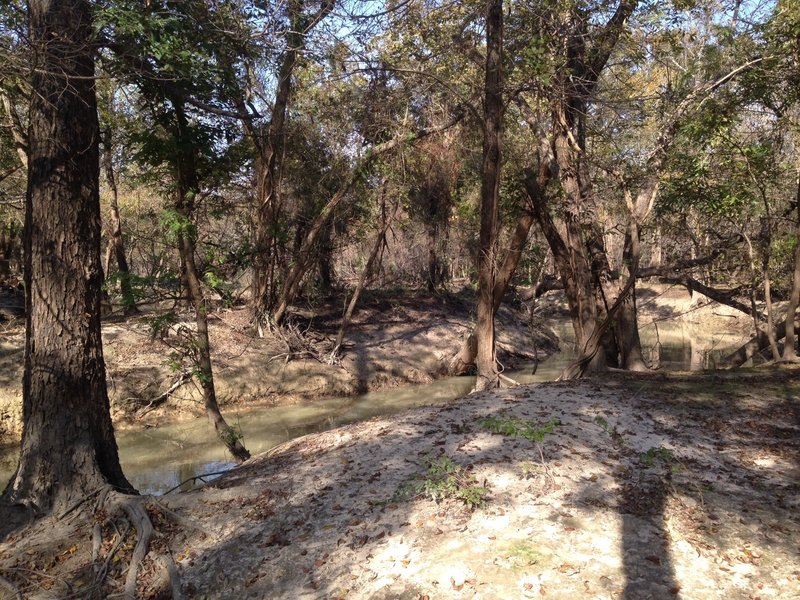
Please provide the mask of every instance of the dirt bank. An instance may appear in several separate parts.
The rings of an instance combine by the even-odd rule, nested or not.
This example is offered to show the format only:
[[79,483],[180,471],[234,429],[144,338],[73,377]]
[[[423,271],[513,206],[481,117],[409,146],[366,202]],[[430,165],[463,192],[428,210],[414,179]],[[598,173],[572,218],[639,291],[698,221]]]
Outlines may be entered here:
[[[471,396],[442,406],[414,410],[392,418],[378,419],[295,440],[253,460],[213,483],[193,492],[164,497],[149,510],[162,535],[145,561],[141,598],[169,598],[155,576],[155,559],[168,553],[175,559],[186,598],[332,599],[591,598],[775,599],[800,597],[800,374],[795,370],[762,374],[610,376],[576,382],[543,384]],[[43,522],[0,543],[0,574],[31,598],[60,598],[83,593],[92,586],[91,527],[96,516],[89,510],[73,519]],[[96,595],[118,593],[132,546],[129,535],[109,566],[109,580]],[[108,524],[98,564],[109,555],[113,528]],[[180,516],[180,527],[167,519],[166,506]],[[471,510],[464,500],[480,504]]]
[[[343,300],[297,311],[292,329],[260,338],[253,330],[247,308],[218,309],[210,315],[210,332],[217,390],[222,407],[302,402],[325,396],[346,396],[389,387],[429,382],[443,374],[446,362],[473,327],[474,295],[468,292],[430,296],[410,292],[393,295],[367,294],[346,335],[341,358],[331,365],[327,360],[339,327]],[[192,382],[179,388],[164,405],[141,418],[137,415],[192,367],[187,359],[181,359],[181,327],[191,327],[188,314],[168,328],[166,336],[152,337],[153,314],[104,323],[103,338],[113,416],[118,427],[150,425],[202,415],[201,392]],[[0,443],[14,440],[21,431],[21,391],[24,339],[23,327],[19,324],[6,325],[0,336]],[[502,306],[498,318],[499,356],[505,365],[548,355],[558,346],[553,334],[542,324],[531,328],[524,306]]]

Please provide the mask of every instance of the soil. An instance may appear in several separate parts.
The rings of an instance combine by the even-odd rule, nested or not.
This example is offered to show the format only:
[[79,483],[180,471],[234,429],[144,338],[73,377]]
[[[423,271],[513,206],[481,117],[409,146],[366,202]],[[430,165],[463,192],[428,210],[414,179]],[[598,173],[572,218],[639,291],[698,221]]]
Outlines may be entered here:
[[[564,598],[643,599],[784,599],[800,597],[800,372],[796,369],[717,374],[615,374],[574,382],[548,383],[472,395],[442,406],[419,409],[296,439],[252,460],[203,488],[148,501],[149,513],[158,533],[144,562],[138,593],[141,598],[170,597],[155,565],[159,556],[174,558],[185,598],[358,599]],[[95,564],[91,558],[91,527],[110,515],[91,511],[91,497],[84,506],[63,519],[49,518],[11,534],[0,546],[0,575],[27,598],[106,597],[119,593],[133,545],[131,533],[111,555],[115,529],[107,522]],[[108,579],[93,588],[98,566],[108,562]]]
[[[210,334],[217,392],[221,408],[297,403],[328,396],[347,396],[391,387],[428,382],[444,375],[447,362],[474,326],[474,292],[464,291],[457,294],[365,293],[348,329],[340,358],[331,365],[328,359],[338,330],[344,299],[296,311],[292,329],[276,334],[256,335],[246,308],[217,309],[210,314]],[[179,379],[182,371],[191,370],[188,359],[181,359],[182,328],[192,328],[191,315],[185,314],[162,335],[152,336],[153,313],[129,319],[107,319],[102,328],[112,414],[117,428],[146,427],[203,415],[201,391],[194,383],[185,384],[169,396],[169,400],[151,411],[148,407]],[[742,314],[675,286],[643,285],[637,288],[641,325],[677,320],[710,349],[717,343],[718,331],[739,331],[742,343],[749,336],[752,325]],[[501,306],[497,321],[499,359],[510,370],[520,363],[544,358],[559,347],[550,326],[568,321],[567,303],[562,292],[549,292],[532,306],[511,301]],[[0,445],[15,442],[21,433],[22,370],[24,351],[24,331],[21,319],[9,320],[9,311],[0,323]],[[0,305],[12,305],[0,296]]]
[[[192,492],[143,499],[157,533],[139,574],[139,598],[171,597],[158,566],[165,556],[174,559],[185,598],[410,598],[606,598],[632,600],[642,598],[800,598],[800,370],[780,369],[708,374],[613,374],[577,382],[540,384],[472,395],[444,405],[414,410],[296,439],[254,458],[223,477]],[[227,402],[294,401],[339,389],[343,393],[436,377],[443,361],[470,328],[470,300],[462,296],[393,298],[372,296],[358,314],[341,361],[333,366],[320,359],[338,327],[338,307],[301,314],[295,323],[305,339],[253,337],[244,310],[217,311],[212,322],[217,372]],[[134,546],[134,532],[87,490],[86,502],[68,515],[29,522],[26,510],[0,505],[0,592],[0,598],[105,598],[119,596]],[[176,377],[164,363],[169,351],[148,336],[146,319],[106,324],[104,336],[118,423]],[[646,322],[676,317],[710,336],[734,317],[727,310],[667,287],[640,292],[642,315]],[[503,310],[505,360],[529,349],[528,324],[519,311]],[[552,293],[537,304],[533,329],[563,317],[563,297]],[[147,418],[167,419],[167,410],[193,414],[191,387],[183,386],[181,394]],[[7,329],[0,342],[6,367],[21,359],[21,332]],[[0,369],[4,391],[17,383],[10,368]],[[541,334],[538,345],[544,349],[551,337]],[[746,337],[747,321],[734,320]]]
[[[447,360],[455,353],[473,326],[474,293],[467,291],[457,294],[427,295],[406,292],[393,295],[366,293],[347,331],[340,358],[329,365],[330,352],[338,331],[344,300],[296,311],[290,328],[260,337],[254,331],[247,308],[217,309],[210,314],[209,321],[216,389],[221,407],[271,405],[303,402],[326,396],[347,396],[391,387],[430,382],[444,374]],[[123,320],[109,319],[103,324],[103,340],[112,412],[116,428],[151,426],[203,415],[200,388],[191,382],[170,394],[169,401],[141,416],[154,399],[171,387],[190,366],[188,359],[180,359],[183,328],[192,329],[191,316],[188,312],[166,330],[166,335],[152,336],[153,314]],[[24,351],[24,329],[20,321],[0,325],[0,444],[14,442],[21,433],[22,374]],[[532,327],[524,306],[512,303],[501,308],[497,320],[499,358],[506,366],[547,356],[559,346],[553,333],[540,323]]]

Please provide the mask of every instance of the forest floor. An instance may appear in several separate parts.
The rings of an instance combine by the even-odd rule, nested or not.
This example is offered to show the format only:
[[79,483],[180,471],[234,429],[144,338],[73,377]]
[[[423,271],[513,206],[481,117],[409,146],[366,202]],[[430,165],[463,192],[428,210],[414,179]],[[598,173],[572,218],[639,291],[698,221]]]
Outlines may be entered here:
[[[800,370],[785,368],[710,374],[614,374],[573,382],[547,383],[472,395],[443,405],[414,410],[296,439],[255,458],[201,489],[148,501],[148,511],[157,531],[140,577],[140,598],[169,598],[155,561],[165,554],[175,559],[185,598],[333,599],[338,598],[423,600],[472,598],[745,599],[800,599]],[[93,566],[91,528],[111,515],[91,512],[89,503],[62,520],[51,518],[12,533],[0,546],[0,575],[29,598],[87,597],[102,564],[109,577],[93,597],[108,597],[119,592],[133,545],[132,532],[109,559],[114,528],[108,523]]]

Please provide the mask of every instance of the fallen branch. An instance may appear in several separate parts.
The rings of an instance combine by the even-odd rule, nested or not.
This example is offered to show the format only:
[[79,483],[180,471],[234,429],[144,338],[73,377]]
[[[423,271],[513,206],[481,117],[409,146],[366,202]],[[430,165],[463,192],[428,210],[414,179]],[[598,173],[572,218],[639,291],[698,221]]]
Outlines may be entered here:
[[191,372],[184,371],[174,383],[164,392],[149,401],[147,405],[141,409],[136,414],[137,418],[141,418],[168,400],[171,394],[191,380],[192,376]]
[[190,482],[194,482],[198,480],[206,482],[204,478],[217,475],[221,475],[229,472],[232,469],[227,469],[227,470],[208,473],[191,477],[183,481],[177,485],[165,492],[163,495],[167,495],[174,491],[178,490],[185,484]]

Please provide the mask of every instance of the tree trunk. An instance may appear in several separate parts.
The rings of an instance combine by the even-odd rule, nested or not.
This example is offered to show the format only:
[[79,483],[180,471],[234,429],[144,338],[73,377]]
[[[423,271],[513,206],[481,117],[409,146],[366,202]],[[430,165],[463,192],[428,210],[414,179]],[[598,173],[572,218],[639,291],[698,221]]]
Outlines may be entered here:
[[798,174],[796,198],[795,202],[797,207],[797,219],[795,225],[795,231],[796,245],[794,253],[794,265],[792,287],[790,293],[786,316],[785,340],[784,344],[783,357],[784,360],[792,360],[796,359],[796,338],[794,322],[795,314],[800,303],[800,170]]
[[477,316],[475,331],[477,349],[476,364],[478,373],[474,391],[480,391],[499,386],[499,377],[496,361],[493,298],[496,262],[495,254],[498,222],[498,211],[501,159],[502,99],[503,4],[502,0],[487,0],[486,33],[487,48],[484,92],[483,157],[481,174],[480,245]]
[[344,314],[342,320],[333,349],[331,353],[331,362],[336,358],[344,339],[345,332],[357,304],[358,300],[372,270],[374,264],[380,253],[381,249],[385,243],[386,235],[392,223],[398,206],[393,207],[392,215],[386,215],[384,206],[384,223],[376,239],[367,262],[360,276]]
[[623,262],[628,265],[629,276],[634,278],[634,284],[622,304],[617,319],[617,338],[620,354],[620,367],[627,370],[644,372],[649,370],[642,353],[638,327],[638,319],[635,290],[635,281],[636,275],[633,271],[634,265],[638,265],[640,260],[640,229],[635,220],[631,218],[626,233],[623,254]]
[[[111,192],[109,232],[110,230],[110,237],[108,242],[109,250],[116,258],[120,279],[120,288],[122,299],[123,311],[126,316],[134,315],[139,313],[131,286],[129,269],[124,246],[118,202],[118,190],[113,166],[112,147],[112,135],[111,131],[106,131],[103,140],[104,144],[103,165],[107,182]],[[108,276],[108,264],[106,274]]]
[[[743,365],[754,357],[770,347],[770,340],[765,331],[759,331],[751,339],[736,350],[724,358],[719,364],[720,368],[726,368],[728,369],[737,368]],[[788,320],[779,323],[775,328],[775,337],[779,340],[785,336]]]
[[428,248],[427,269],[427,286],[428,292],[433,293],[435,292],[439,283],[439,261],[437,253],[438,227],[436,220],[433,217],[427,227]]
[[183,110],[184,106],[181,98],[170,98],[175,111],[178,154],[176,158],[177,165],[178,195],[175,208],[183,221],[178,229],[177,242],[190,300],[195,310],[195,321],[197,330],[195,344],[196,375],[200,382],[203,392],[205,410],[220,439],[236,459],[243,461],[250,458],[250,454],[244,446],[240,435],[227,424],[220,411],[215,390],[208,327],[207,308],[195,259],[195,230],[193,225],[194,203],[199,186],[193,150],[189,141],[188,123]]
[[28,165],[28,142],[20,119],[15,106],[11,98],[4,90],[0,89],[0,101],[3,107],[6,126],[10,130],[16,153],[22,166],[27,169]]
[[297,295],[301,282],[313,261],[313,253],[320,236],[328,225],[338,208],[344,201],[353,185],[367,173],[372,162],[379,156],[407,143],[411,144],[430,135],[447,130],[462,119],[463,114],[458,114],[445,124],[423,129],[397,137],[371,148],[353,169],[350,175],[321,210],[309,227],[280,291],[271,318],[274,325],[280,325],[285,318],[289,307]]
[[314,15],[303,14],[304,0],[288,0],[287,9],[290,26],[286,33],[286,46],[277,75],[277,83],[270,121],[266,131],[257,131],[251,128],[249,132],[256,144],[258,152],[256,172],[255,252],[253,258],[253,281],[251,301],[256,320],[261,322],[267,317],[277,298],[276,283],[280,248],[279,237],[281,211],[279,178],[280,172],[280,162],[284,151],[286,122],[292,87],[292,76],[304,47],[307,33],[332,11],[336,0],[323,0]]
[[123,491],[134,491],[121,470],[109,409],[101,335],[100,313],[101,267],[100,260],[99,131],[95,93],[90,3],[82,0],[29,0],[30,38],[38,65],[33,69],[29,137],[29,172],[25,223],[26,343],[23,388],[23,435],[18,467],[4,493],[6,500],[31,505],[42,511],[64,508],[107,483]]

